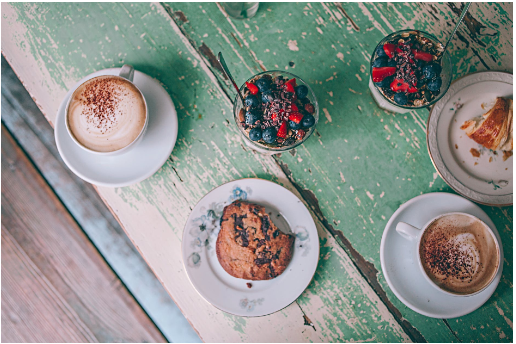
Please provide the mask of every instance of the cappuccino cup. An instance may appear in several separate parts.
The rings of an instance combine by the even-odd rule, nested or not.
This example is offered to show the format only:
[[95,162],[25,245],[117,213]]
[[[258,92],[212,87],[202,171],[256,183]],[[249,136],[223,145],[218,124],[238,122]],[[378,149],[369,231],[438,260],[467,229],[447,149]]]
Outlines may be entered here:
[[134,68],[125,64],[118,75],[101,75],[88,80],[78,86],[72,94],[66,107],[66,127],[69,134],[76,144],[88,152],[100,155],[116,155],[126,152],[141,140],[147,127],[148,121],[148,113],[147,106],[144,96],[133,82]]
[[417,244],[417,256],[418,264],[425,277],[434,287],[447,294],[455,296],[470,296],[479,293],[489,286],[497,274],[501,266],[501,254],[497,238],[489,226],[475,216],[465,213],[456,212],[441,215],[429,221],[425,226],[420,229],[404,222],[399,222],[396,227],[396,231],[405,238]]

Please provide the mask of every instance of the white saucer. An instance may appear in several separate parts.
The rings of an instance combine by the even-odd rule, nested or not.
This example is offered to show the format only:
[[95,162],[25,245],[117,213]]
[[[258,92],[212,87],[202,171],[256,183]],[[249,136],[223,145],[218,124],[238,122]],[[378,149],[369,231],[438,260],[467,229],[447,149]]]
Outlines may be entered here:
[[[217,308],[231,314],[250,317],[267,315],[283,309],[295,301],[312,280],[318,263],[319,253],[319,240],[316,226],[307,208],[294,194],[283,187],[272,182],[260,179],[241,179],[221,185],[204,196],[193,209],[185,225],[182,240],[183,261],[188,277],[195,288],[204,299]],[[272,220],[281,231],[294,233],[296,237],[293,257],[286,270],[279,276],[273,279],[264,281],[253,281],[235,278],[228,274],[222,267],[218,261],[215,249],[215,245],[220,227],[220,220],[224,207],[237,199],[244,200],[264,206]],[[248,282],[253,285],[250,289],[246,284]]]
[[78,82],[67,94],[63,100],[56,115],[55,128],[55,138],[58,150],[66,165],[78,176],[86,181],[99,186],[122,187],[137,183],[151,176],[166,162],[172,151],[176,141],[178,129],[178,122],[176,110],[169,95],[158,81],[143,73],[135,71],[134,82],[144,95],[148,106],[149,121],[147,130],[140,142],[127,152],[114,156],[101,156],[87,152],[76,144],[68,134],[65,123],[65,106],[74,89],[87,80],[100,75],[118,75],[121,68],[111,68],[92,73]]
[[[479,203],[499,206],[513,204],[513,156],[503,161],[501,151],[492,151],[485,148],[468,137],[460,127],[466,120],[480,116],[487,111],[481,108],[482,103],[494,102],[497,97],[513,98],[513,75],[501,72],[481,72],[466,76],[453,82],[445,96],[435,104],[429,116],[427,130],[427,137],[429,154],[437,170],[445,182],[457,192],[465,197]],[[480,153],[479,157],[472,156],[471,149],[475,149]]]
[[[503,264],[503,250],[500,237],[493,223],[484,211],[472,202],[457,195],[446,193],[429,193],[414,198],[401,205],[399,209],[393,214],[387,224],[383,234],[380,249],[380,255],[382,270],[386,280],[393,293],[408,307],[417,312],[426,316],[436,318],[456,318],[472,312],[484,304],[491,296],[495,290],[502,276]],[[494,232],[499,242],[502,266],[491,284],[483,291],[475,295],[466,297],[460,296],[452,296],[441,292],[433,286],[424,277],[417,260],[417,244],[406,239],[396,232],[395,228],[398,222],[402,221],[420,228],[433,218],[441,214],[450,212],[463,212],[474,215],[485,222]]]

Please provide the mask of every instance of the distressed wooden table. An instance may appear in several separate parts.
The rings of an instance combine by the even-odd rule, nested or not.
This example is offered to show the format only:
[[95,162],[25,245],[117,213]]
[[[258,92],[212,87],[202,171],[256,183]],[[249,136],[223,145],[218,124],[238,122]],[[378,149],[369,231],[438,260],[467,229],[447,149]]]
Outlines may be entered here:
[[[180,123],[178,141],[168,161],[154,176],[136,185],[123,188],[96,188],[145,259],[204,341],[291,341],[295,342],[346,341],[512,342],[513,208],[482,207],[494,221],[502,237],[505,256],[503,277],[493,297],[477,311],[461,318],[445,320],[427,318],[412,311],[397,299],[386,284],[380,265],[379,246],[385,224],[400,204],[422,193],[452,190],[439,178],[428,155],[425,140],[427,109],[400,115],[380,110],[370,95],[368,87],[370,54],[378,41],[390,32],[404,28],[421,28],[445,41],[454,25],[462,4],[308,3],[262,3],[255,18],[241,21],[229,18],[217,3],[54,4],[2,3],[2,51],[51,123],[66,92],[77,80],[94,71],[127,63],[161,81],[176,105]],[[245,177],[259,177],[281,184],[301,198],[311,210],[319,231],[321,248],[319,265],[314,280],[296,302],[280,312],[261,318],[242,318],[223,313],[204,301],[188,281],[181,259],[181,240],[183,227],[191,209],[205,193],[224,182]],[[261,156],[245,147],[232,120],[232,101],[235,96],[214,57],[218,51],[223,51],[236,79],[242,82],[256,72],[271,69],[285,69],[301,76],[310,83],[320,102],[321,118],[314,136],[303,145],[290,153],[272,157]],[[482,70],[512,71],[512,3],[474,3],[450,47],[455,77]]]

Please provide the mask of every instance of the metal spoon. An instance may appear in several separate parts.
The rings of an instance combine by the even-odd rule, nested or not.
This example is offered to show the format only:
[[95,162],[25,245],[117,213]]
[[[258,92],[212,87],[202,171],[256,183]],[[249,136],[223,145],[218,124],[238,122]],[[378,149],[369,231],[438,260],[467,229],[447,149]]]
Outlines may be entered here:
[[233,85],[242,102],[242,106],[244,106],[244,100],[240,92],[238,87],[230,73],[228,68],[223,57],[221,52],[219,52],[217,57],[218,61],[222,67],[223,70],[227,77],[229,78]]
[[451,35],[446,43],[446,44],[444,47],[444,49],[440,56],[440,58],[443,56],[451,40],[455,34],[458,29],[459,26],[463,20],[471,4],[471,2],[467,2],[469,3],[466,3],[463,10],[462,11],[458,21]]

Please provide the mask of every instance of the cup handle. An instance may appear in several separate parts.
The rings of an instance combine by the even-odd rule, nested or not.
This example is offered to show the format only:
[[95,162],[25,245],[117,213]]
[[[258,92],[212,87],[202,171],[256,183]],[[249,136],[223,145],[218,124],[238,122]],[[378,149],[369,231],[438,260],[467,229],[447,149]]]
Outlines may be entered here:
[[119,76],[124,78],[132,82],[133,82],[134,74],[134,68],[130,65],[127,64],[123,65],[120,71]]
[[418,228],[404,222],[399,222],[396,226],[396,230],[400,235],[409,240],[417,240],[419,237],[421,233],[421,229]]

